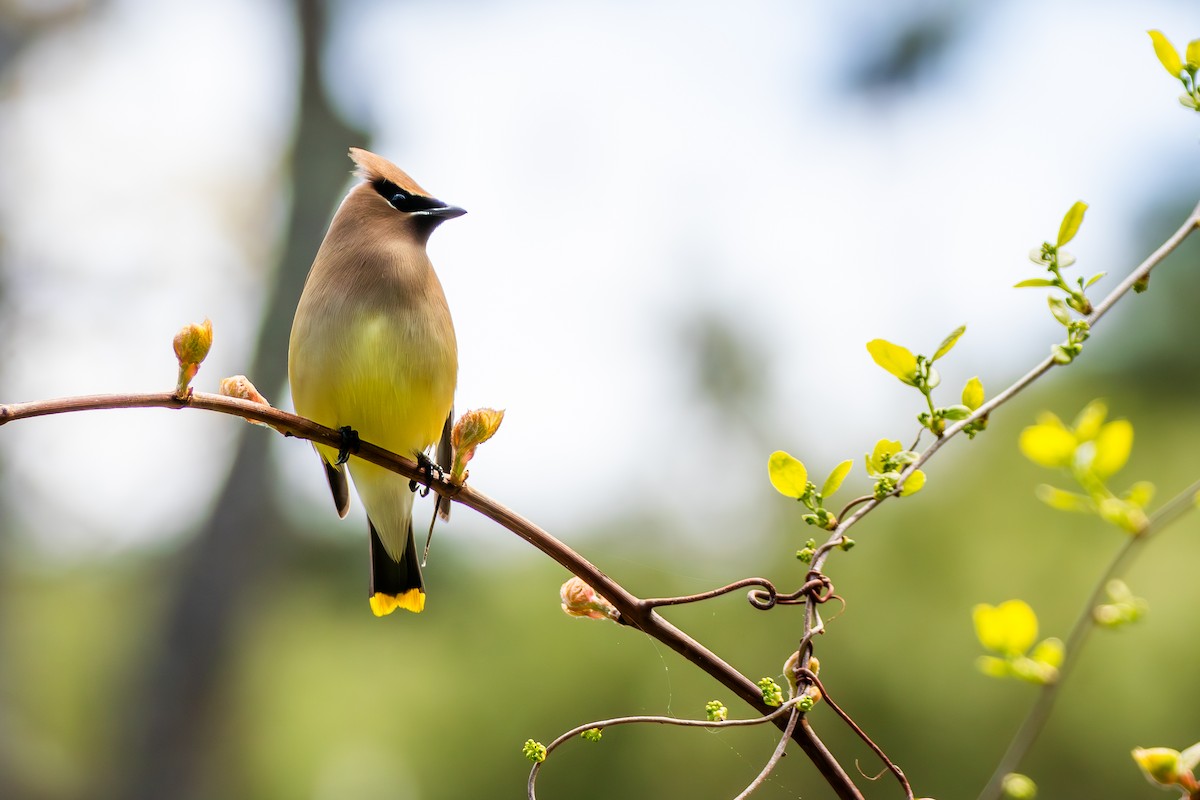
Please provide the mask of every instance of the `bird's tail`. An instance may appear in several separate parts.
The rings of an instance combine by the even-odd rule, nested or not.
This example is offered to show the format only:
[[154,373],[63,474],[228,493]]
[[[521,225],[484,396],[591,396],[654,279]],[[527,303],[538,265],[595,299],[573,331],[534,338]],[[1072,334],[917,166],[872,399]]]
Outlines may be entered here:
[[369,600],[372,611],[377,616],[385,616],[400,607],[417,614],[423,610],[425,601],[425,590],[414,539],[411,517],[407,525],[407,542],[397,563],[388,553],[373,523],[369,519],[371,576]]

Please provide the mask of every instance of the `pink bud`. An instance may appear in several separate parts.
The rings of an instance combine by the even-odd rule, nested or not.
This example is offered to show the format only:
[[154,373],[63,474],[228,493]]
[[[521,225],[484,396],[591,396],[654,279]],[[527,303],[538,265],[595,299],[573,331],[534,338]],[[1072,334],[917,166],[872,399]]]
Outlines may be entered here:
[[466,477],[465,465],[473,458],[477,446],[491,438],[499,428],[504,416],[504,411],[487,408],[466,411],[453,426],[451,439],[454,450],[454,462],[452,466],[450,480],[460,484]]
[[[272,407],[269,402],[243,374],[222,379],[219,390],[220,395],[241,399],[269,407]],[[246,421],[267,427],[271,427],[263,423],[246,418]]]
[[560,587],[560,597],[563,611],[571,616],[593,619],[609,619],[616,621],[619,617],[619,612],[602,596],[596,593],[594,589],[578,577],[572,577]]

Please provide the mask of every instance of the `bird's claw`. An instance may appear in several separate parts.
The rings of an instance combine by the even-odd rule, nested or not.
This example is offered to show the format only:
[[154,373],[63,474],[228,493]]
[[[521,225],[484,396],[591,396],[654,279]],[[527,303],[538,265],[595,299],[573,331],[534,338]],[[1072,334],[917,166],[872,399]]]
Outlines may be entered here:
[[346,464],[351,454],[357,452],[360,442],[359,434],[351,426],[345,426],[338,429],[341,436],[341,441],[335,466],[340,466]]
[[[420,487],[420,497],[426,497],[430,492],[430,485],[435,481],[442,481],[446,475],[444,469],[434,462],[423,452],[419,452],[416,457],[418,467],[424,475],[423,486]],[[410,491],[417,492],[420,484],[415,478],[409,481]]]

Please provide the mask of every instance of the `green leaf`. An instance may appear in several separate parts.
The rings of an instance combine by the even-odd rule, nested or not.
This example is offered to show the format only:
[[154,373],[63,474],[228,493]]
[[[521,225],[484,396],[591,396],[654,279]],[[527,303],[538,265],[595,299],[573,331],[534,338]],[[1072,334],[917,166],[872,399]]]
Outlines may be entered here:
[[922,470],[917,470],[910,474],[905,480],[899,496],[904,497],[912,495],[920,491],[926,483],[926,477]]
[[1106,424],[1101,428],[1095,442],[1095,452],[1091,466],[1092,472],[1100,478],[1104,479],[1118,472],[1126,463],[1130,454],[1133,442],[1134,430],[1132,424],[1127,420],[1117,420]]
[[1094,510],[1091,501],[1088,497],[1056,488],[1042,483],[1034,490],[1037,498],[1052,508],[1058,510],[1076,512],[1090,512]]
[[931,362],[938,360],[949,352],[953,348],[960,337],[965,333],[966,325],[961,325],[953,331],[944,339],[931,359]]
[[[1074,238],[1081,224],[1088,205],[1081,201],[1076,201],[1065,215],[1060,226],[1057,241],[1056,248],[1061,248]],[[1060,260],[1060,266],[1064,266]]]
[[1053,287],[1057,284],[1052,280],[1041,278],[1031,278],[1023,280],[1016,284],[1015,284],[1013,288],[1030,288]]
[[1069,325],[1071,318],[1070,312],[1065,302],[1060,298],[1052,296],[1048,296],[1048,304],[1052,314],[1061,324],[1065,326]]
[[959,421],[967,419],[972,414],[972,409],[965,405],[952,405],[942,409],[944,419],[952,421]]
[[905,348],[882,339],[875,339],[869,342],[866,346],[876,364],[906,384],[915,385],[917,366],[916,358],[912,352]]
[[803,463],[784,451],[776,451],[769,456],[768,468],[770,480],[775,489],[785,496],[797,499],[803,497],[807,489],[807,472]]
[[1190,41],[1187,46],[1185,55],[1187,67],[1191,69],[1200,69],[1200,39]]
[[1100,272],[1088,279],[1084,285],[1085,289],[1089,287],[1106,276],[1107,272]]
[[824,483],[821,492],[822,496],[827,498],[833,495],[840,487],[853,465],[853,461],[848,459],[837,465],[830,474]]
[[1019,448],[1026,457],[1038,465],[1050,468],[1069,467],[1072,462],[1075,449],[1078,443],[1074,435],[1062,427],[1048,424],[1039,424],[1025,428],[1019,436]]
[[978,409],[983,403],[985,398],[983,385],[978,377],[973,377],[965,385],[961,395],[962,403],[973,411]]
[[1182,60],[1174,47],[1160,30],[1147,31],[1152,40],[1155,52],[1160,62],[1171,76],[1178,79],[1183,68]]

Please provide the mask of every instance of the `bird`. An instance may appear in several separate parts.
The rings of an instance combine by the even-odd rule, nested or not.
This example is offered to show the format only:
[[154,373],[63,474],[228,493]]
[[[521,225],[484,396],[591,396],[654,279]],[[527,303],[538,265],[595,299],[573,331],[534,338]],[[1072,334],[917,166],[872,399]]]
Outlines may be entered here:
[[[399,609],[420,613],[425,607],[425,586],[414,542],[412,514],[414,485],[407,478],[352,455],[357,437],[430,466],[426,451],[437,442],[437,462],[448,465],[458,362],[455,331],[446,298],[425,248],[430,235],[442,222],[467,212],[433,197],[390,160],[354,146],[348,150],[359,179],[337,209],[308,274],[295,313],[289,341],[288,372],[295,413],[343,433],[342,449],[316,444],[339,517],[345,518],[350,506],[346,467],[367,514],[370,545],[369,605],[379,618]],[[443,518],[449,517],[449,500],[439,496],[436,510]]]

